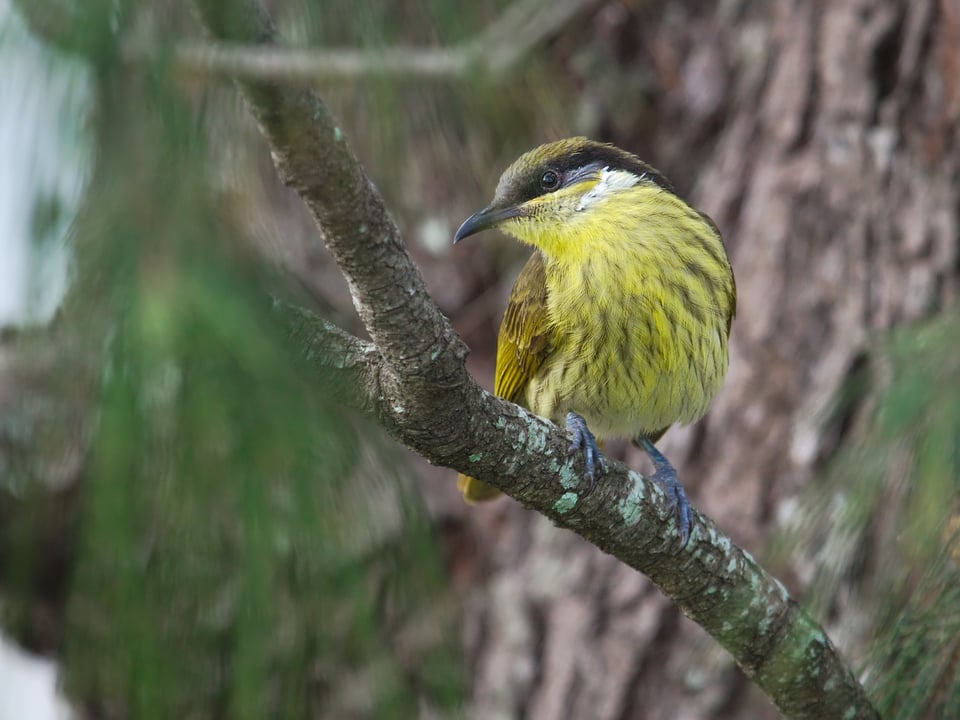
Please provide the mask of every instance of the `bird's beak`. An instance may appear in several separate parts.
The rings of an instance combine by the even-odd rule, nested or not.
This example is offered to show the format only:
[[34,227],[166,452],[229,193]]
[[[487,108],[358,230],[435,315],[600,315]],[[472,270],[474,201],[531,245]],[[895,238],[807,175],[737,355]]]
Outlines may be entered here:
[[492,227],[507,219],[517,217],[523,214],[522,208],[515,206],[500,208],[491,205],[474,214],[464,221],[456,233],[453,240],[454,244],[481,231]]

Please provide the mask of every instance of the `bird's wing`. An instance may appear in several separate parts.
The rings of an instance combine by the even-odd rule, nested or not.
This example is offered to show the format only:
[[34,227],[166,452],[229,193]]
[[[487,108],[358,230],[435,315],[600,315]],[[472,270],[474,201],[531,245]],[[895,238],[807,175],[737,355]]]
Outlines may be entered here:
[[543,257],[539,251],[535,251],[522,270],[512,290],[499,333],[495,380],[495,394],[513,402],[523,402],[523,394],[528,382],[533,378],[554,347],[553,329],[548,322],[546,277]]
[[[524,403],[524,390],[554,348],[552,329],[548,324],[546,279],[543,257],[539,251],[535,251],[522,270],[512,290],[499,333],[495,379],[495,394],[512,402]],[[493,499],[500,495],[500,490],[461,473],[458,477],[458,486],[468,503],[475,503]]]

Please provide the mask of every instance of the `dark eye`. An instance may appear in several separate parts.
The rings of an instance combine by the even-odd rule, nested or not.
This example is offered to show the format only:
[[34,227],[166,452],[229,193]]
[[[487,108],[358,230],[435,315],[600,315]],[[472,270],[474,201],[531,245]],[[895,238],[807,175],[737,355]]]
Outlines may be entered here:
[[540,182],[541,188],[546,191],[551,191],[555,190],[559,187],[561,182],[560,176],[555,170],[547,170],[541,175]]

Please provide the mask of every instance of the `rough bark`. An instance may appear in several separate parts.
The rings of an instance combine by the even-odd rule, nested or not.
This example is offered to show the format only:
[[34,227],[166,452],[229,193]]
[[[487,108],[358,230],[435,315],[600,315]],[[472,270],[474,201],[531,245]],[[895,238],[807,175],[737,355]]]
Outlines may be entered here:
[[[648,147],[646,158],[693,190],[693,199],[718,222],[731,249],[739,289],[739,311],[733,327],[731,368],[724,392],[698,427],[668,432],[663,445],[700,505],[746,547],[758,553],[795,498],[842,439],[842,426],[827,422],[827,408],[864,351],[871,332],[928,316],[953,302],[957,294],[960,211],[960,15],[956,2],[837,0],[828,3],[786,0],[768,3],[669,3],[660,11],[638,9],[618,21],[619,43],[645,49],[621,70],[623,78],[656,67],[656,130],[653,141],[613,130],[621,144]],[[776,718],[776,710],[746,686],[728,659],[713,650],[699,630],[645,580],[572,535],[555,536],[545,520],[508,504],[465,515],[482,556],[468,620],[475,669],[475,717],[708,718]],[[832,630],[848,638],[852,617],[832,618]],[[642,118],[619,118],[615,128],[643,127]],[[599,35],[608,19],[597,14],[591,30]]]

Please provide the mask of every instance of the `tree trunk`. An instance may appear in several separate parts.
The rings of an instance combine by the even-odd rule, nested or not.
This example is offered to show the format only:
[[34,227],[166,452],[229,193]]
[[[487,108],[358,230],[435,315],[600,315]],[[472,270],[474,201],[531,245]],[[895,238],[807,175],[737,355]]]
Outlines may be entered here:
[[[617,117],[610,129],[618,143],[637,150],[638,139],[616,128],[642,128],[651,142],[645,156],[677,181],[720,226],[733,259],[740,294],[727,385],[707,418],[692,428],[671,431],[662,443],[697,505],[747,548],[760,555],[786,505],[834,452],[842,433],[825,425],[823,412],[857,362],[872,331],[925,318],[953,302],[958,286],[958,225],[960,221],[960,8],[954,0],[832,0],[780,0],[768,3],[658,3],[656,11],[611,4],[593,16],[593,32],[609,34],[620,48],[642,48],[620,70],[623,78],[655,68],[654,134],[648,134],[650,119]],[[474,672],[474,718],[773,718],[777,711],[740,674],[730,659],[646,580],[569,532],[554,529],[546,519],[507,501],[457,514],[478,558],[466,615],[466,631]],[[628,452],[628,463],[643,468],[638,452]],[[863,648],[842,648],[851,661]]]

